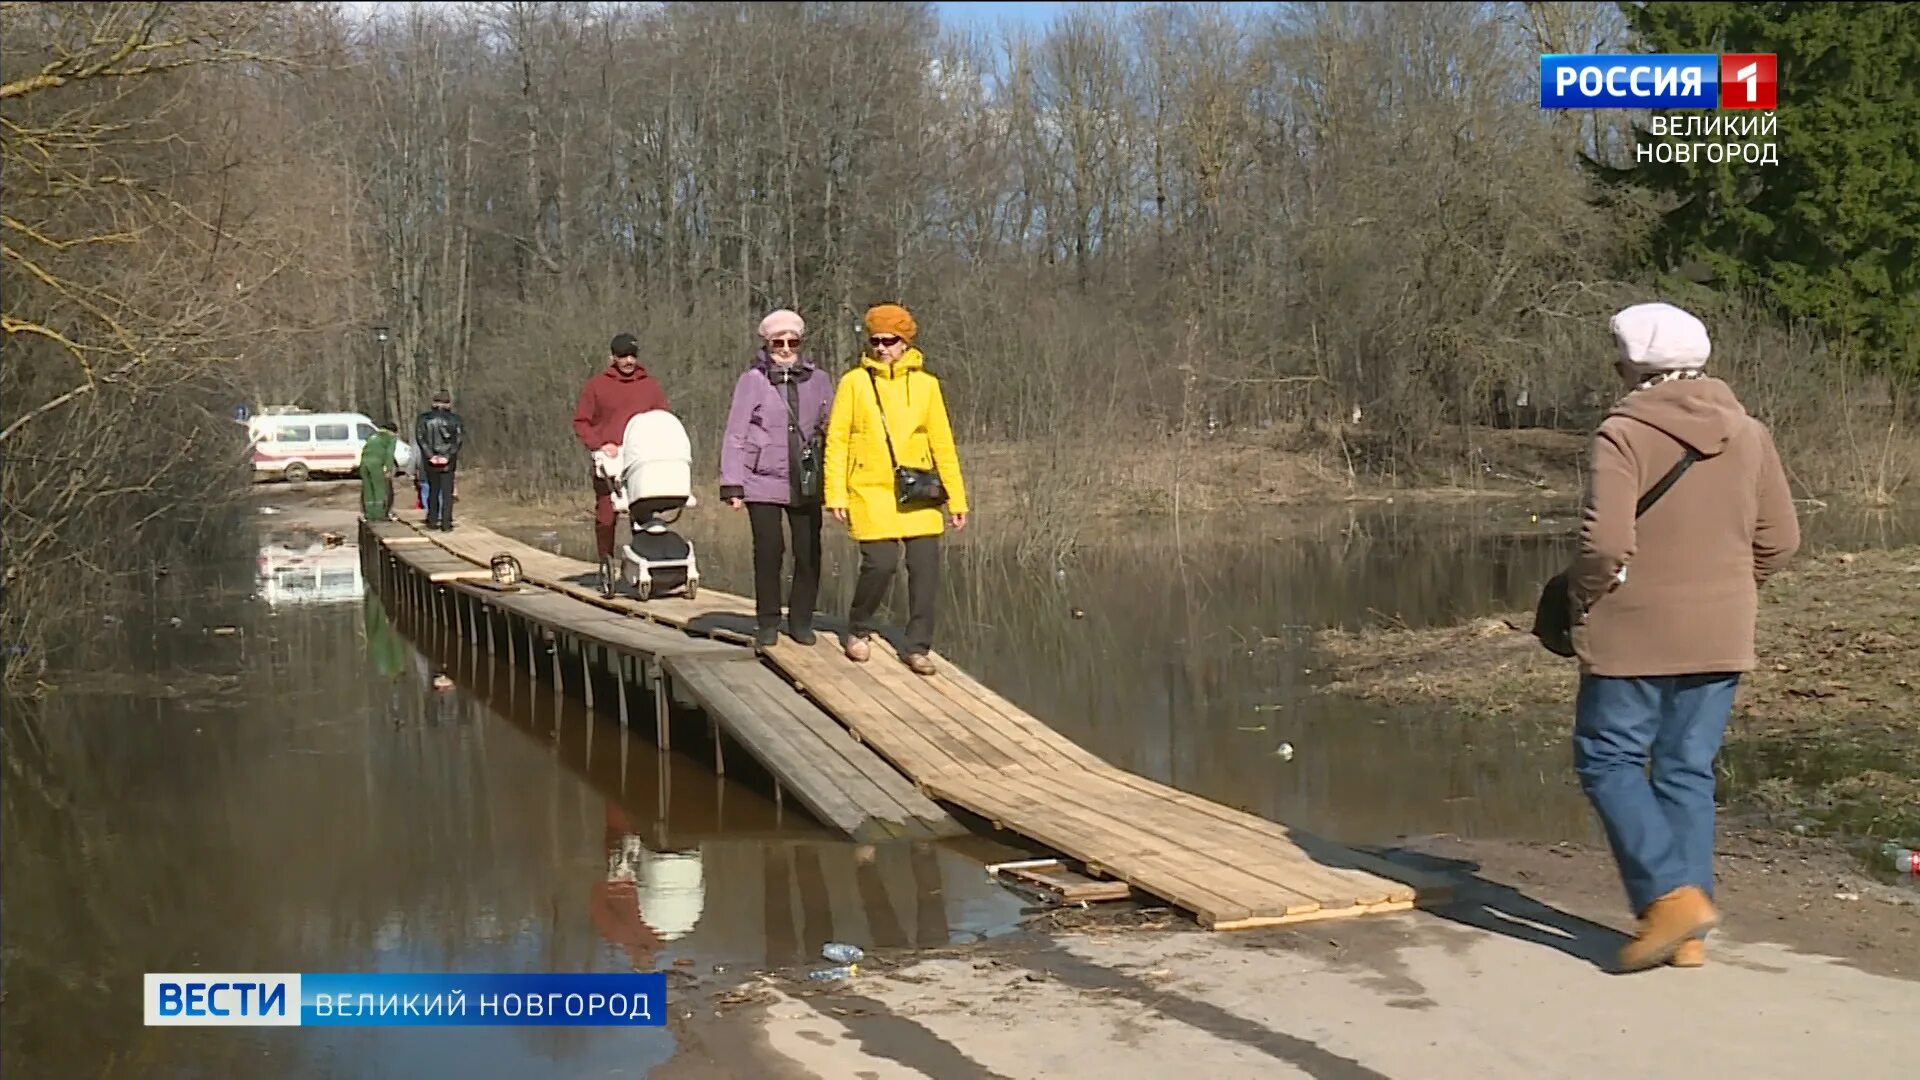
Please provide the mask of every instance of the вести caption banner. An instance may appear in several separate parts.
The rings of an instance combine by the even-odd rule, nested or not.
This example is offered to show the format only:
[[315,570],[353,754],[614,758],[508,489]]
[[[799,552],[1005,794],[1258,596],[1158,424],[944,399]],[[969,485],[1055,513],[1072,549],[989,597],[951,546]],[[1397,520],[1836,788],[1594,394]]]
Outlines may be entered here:
[[274,974],[150,973],[145,976],[144,1023],[150,1026],[663,1026],[665,1016],[665,978],[663,973],[597,974]]

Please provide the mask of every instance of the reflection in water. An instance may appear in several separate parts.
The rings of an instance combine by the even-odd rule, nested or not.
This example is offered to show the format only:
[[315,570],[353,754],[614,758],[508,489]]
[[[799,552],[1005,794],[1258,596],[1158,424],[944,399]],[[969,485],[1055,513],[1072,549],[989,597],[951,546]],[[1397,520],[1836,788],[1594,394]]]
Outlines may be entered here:
[[[580,780],[600,797],[601,870],[588,894],[593,926],[619,962],[662,965],[688,956],[731,963],[807,963],[818,959],[820,946],[835,940],[867,947],[934,947],[1012,930],[1023,901],[986,879],[984,864],[1016,857],[1013,851],[984,838],[969,837],[937,844],[856,845],[797,810],[768,799],[771,783],[749,758],[730,753],[726,777],[714,774],[709,757],[696,748],[661,755],[649,735],[623,729],[612,714],[596,713],[511,666],[489,664],[477,649],[456,647],[437,649],[438,669],[452,671],[463,695],[549,754],[552,766]],[[651,704],[636,700],[638,715],[651,716]]]
[[[674,1051],[665,1030],[475,1029],[459,1032],[353,1029],[186,1031],[138,1026],[142,973],[160,971],[603,971],[811,961],[822,942],[942,944],[1009,928],[1021,902],[993,885],[962,847],[866,851],[681,756],[654,755],[650,743],[509,670],[479,664],[470,651],[421,653],[378,602],[276,605],[248,599],[258,579],[245,566],[183,568],[74,655],[118,675],[112,687],[5,706],[0,925],[7,960],[3,1030],[8,1076],[139,1075],[501,1076],[642,1074]],[[432,688],[438,672],[455,675],[453,690]]]
[[606,809],[607,879],[594,885],[592,910],[595,927],[605,939],[624,951],[634,971],[652,971],[662,943],[682,939],[698,923],[705,903],[700,851],[659,853],[648,850],[641,838],[633,833],[617,803],[607,801]]
[[281,531],[266,537],[260,545],[256,563],[259,596],[273,607],[310,604],[346,603],[359,600],[366,590],[357,548],[344,544],[329,546],[321,533],[309,531]]

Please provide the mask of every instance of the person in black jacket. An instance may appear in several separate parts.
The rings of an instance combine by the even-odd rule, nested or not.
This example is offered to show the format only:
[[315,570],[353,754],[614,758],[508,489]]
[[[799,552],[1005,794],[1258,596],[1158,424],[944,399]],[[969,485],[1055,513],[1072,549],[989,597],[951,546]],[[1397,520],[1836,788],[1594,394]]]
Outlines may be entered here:
[[464,441],[464,429],[460,417],[452,410],[450,394],[441,390],[434,395],[431,408],[418,417],[415,430],[416,442],[423,460],[416,464],[424,469],[427,490],[426,509],[426,528],[450,532],[453,526],[451,492],[459,455]]

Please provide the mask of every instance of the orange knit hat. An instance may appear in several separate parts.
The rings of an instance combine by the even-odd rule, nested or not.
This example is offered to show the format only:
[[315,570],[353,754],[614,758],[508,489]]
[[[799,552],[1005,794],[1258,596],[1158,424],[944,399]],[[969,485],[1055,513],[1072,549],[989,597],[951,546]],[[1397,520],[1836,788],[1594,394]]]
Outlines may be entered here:
[[882,304],[869,309],[865,316],[865,324],[870,334],[894,334],[911,343],[914,339],[918,327],[909,311],[902,306],[891,304]]

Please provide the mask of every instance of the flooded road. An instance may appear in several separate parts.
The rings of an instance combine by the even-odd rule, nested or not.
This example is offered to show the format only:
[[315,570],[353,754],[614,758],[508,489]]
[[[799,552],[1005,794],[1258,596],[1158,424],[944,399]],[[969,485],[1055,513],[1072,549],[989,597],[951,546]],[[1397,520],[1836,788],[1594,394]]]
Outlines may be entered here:
[[[106,674],[49,676],[62,690],[40,705],[9,702],[4,716],[5,1036],[8,1075],[424,1076],[640,1075],[675,1052],[668,1030],[474,1028],[455,1031],[141,1028],[141,974],[154,971],[511,972],[665,970],[705,976],[717,966],[811,963],[827,941],[894,947],[948,946],[1013,929],[1024,901],[987,881],[981,863],[1010,856],[991,842],[858,847],[688,756],[663,756],[610,720],[498,670],[491,682],[462,655],[424,653],[364,590],[356,550],[285,530],[263,538],[253,565],[176,566],[146,602],[112,616],[79,659]],[[432,688],[441,671],[457,677],[453,690]]]
[[[198,1031],[139,1027],[140,974],[151,971],[676,971],[813,962],[825,941],[912,948],[963,943],[1014,929],[1023,900],[987,882],[981,864],[1015,854],[980,837],[936,845],[854,846],[696,755],[657,755],[649,740],[465,651],[436,651],[421,627],[397,626],[367,589],[350,538],[354,513],[335,507],[301,530],[270,514],[242,552],[150,580],[47,680],[61,688],[44,703],[8,702],[4,717],[5,1034],[10,1075],[640,1075],[675,1052],[668,1030],[470,1028],[457,1034],[358,1029]],[[1417,834],[1599,840],[1570,772],[1561,727],[1375,710],[1318,696],[1309,629],[1400,621],[1420,626],[1523,605],[1569,552],[1564,519],[1375,507],[1196,535],[1152,525],[1052,566],[1027,567],[974,535],[949,544],[937,647],[1011,699],[1116,765],[1353,844]],[[744,592],[750,566],[743,520],[710,515],[691,531],[711,584]],[[1853,522],[1811,516],[1811,541],[1873,545],[1913,539],[1913,520]],[[855,557],[844,537],[830,537],[825,607],[845,611]],[[576,553],[591,537],[563,527],[520,532]]]

